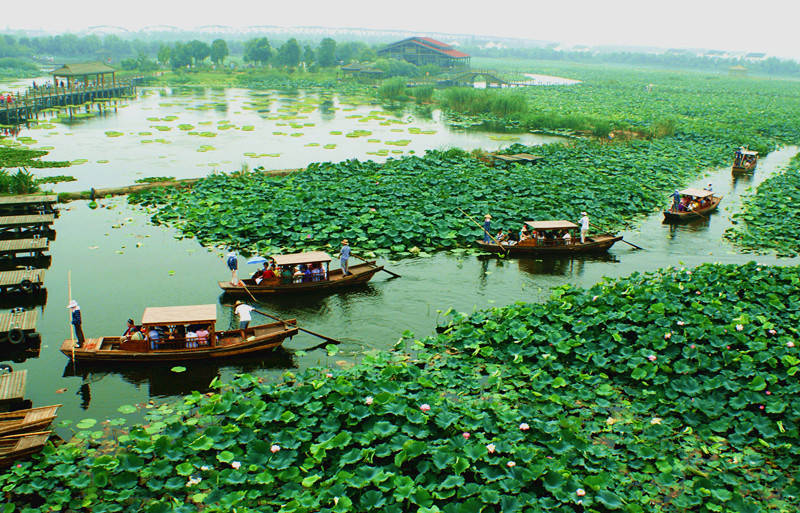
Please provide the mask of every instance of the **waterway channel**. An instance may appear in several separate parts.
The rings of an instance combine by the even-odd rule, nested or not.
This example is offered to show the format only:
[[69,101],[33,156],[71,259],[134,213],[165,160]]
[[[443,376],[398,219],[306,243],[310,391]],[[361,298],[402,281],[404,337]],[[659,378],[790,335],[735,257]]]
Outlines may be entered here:
[[[602,279],[674,265],[696,266],[704,262],[743,263],[754,259],[765,264],[797,265],[800,259],[780,259],[770,255],[741,254],[722,238],[732,213],[739,210],[742,194],[785,165],[799,148],[789,146],[763,157],[754,176],[733,180],[728,167],[712,170],[692,185],[700,187],[712,182],[715,192],[724,196],[720,210],[707,219],[681,226],[663,225],[661,212],[654,212],[623,236],[645,249],[640,251],[618,242],[606,256],[588,258],[544,259],[503,259],[451,253],[384,263],[403,277],[395,280],[381,274],[363,288],[346,293],[266,301],[258,307],[286,318],[297,318],[301,325],[344,341],[337,354],[329,357],[325,350],[303,351],[320,341],[304,333],[285,343],[286,350],[260,358],[213,364],[192,362],[183,373],[172,372],[168,366],[110,367],[73,366],[59,350],[62,341],[70,336],[67,308],[69,274],[73,295],[82,306],[84,330],[88,337],[121,334],[128,316],[140,321],[145,306],[217,303],[221,327],[232,324],[232,310],[215,283],[229,275],[219,251],[202,248],[194,239],[182,239],[174,229],[149,224],[147,212],[128,206],[125,197],[100,200],[101,207],[93,211],[83,200],[65,205],[54,226],[57,236],[51,243],[52,264],[46,273],[47,304],[40,307],[38,330],[43,339],[38,357],[12,363],[15,369],[28,369],[27,397],[37,406],[63,403],[59,418],[72,421],[87,417],[101,420],[125,416],[116,410],[122,405],[139,405],[144,412],[149,401],[173,400],[193,390],[206,391],[214,377],[225,381],[241,371],[277,380],[284,371],[319,366],[335,369],[350,365],[366,351],[390,349],[406,329],[419,337],[432,334],[436,325],[446,319],[439,313],[450,308],[465,312],[523,301],[544,301],[552,287],[567,283],[589,286]],[[117,184],[111,177],[116,172],[128,175],[119,182],[128,184],[133,174],[116,165],[85,175],[102,177],[102,185]],[[87,131],[103,134],[116,119],[112,116],[85,120]],[[79,150],[64,148],[57,151],[112,153],[122,161],[126,152],[92,148],[89,141]],[[246,93],[223,92],[228,102],[245,102]],[[119,117],[138,111],[137,116],[150,116],[144,106],[132,107]],[[342,130],[354,130],[355,118],[342,121]],[[82,129],[74,129],[74,141],[84,141]],[[485,133],[477,141],[482,145],[489,139]],[[69,428],[61,427],[61,435],[69,435]],[[254,323],[267,320],[255,314]],[[461,144],[455,135],[451,145]],[[296,148],[282,150],[291,155]]]

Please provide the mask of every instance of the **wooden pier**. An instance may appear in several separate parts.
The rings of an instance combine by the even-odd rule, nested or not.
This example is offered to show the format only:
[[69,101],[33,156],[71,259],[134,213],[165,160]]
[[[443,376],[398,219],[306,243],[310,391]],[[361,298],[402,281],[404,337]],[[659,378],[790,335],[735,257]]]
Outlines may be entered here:
[[51,232],[50,225],[52,225],[55,219],[55,214],[37,214],[30,215],[4,216],[0,217],[0,237],[5,238],[21,238],[27,235],[40,235]]
[[34,336],[39,313],[35,310],[31,310],[13,311],[0,314],[0,341],[9,342],[13,345],[17,345]]
[[13,258],[19,256],[26,256],[34,258],[45,258],[44,252],[49,249],[49,240],[46,238],[40,238],[22,239],[0,240],[0,258]]
[[6,294],[9,293],[17,293],[32,294],[42,289],[44,282],[44,275],[45,271],[41,269],[32,269],[30,270],[16,270],[0,272],[0,293]]
[[24,398],[26,386],[27,370],[22,370],[0,374],[0,402],[19,400]]
[[67,87],[47,87],[29,88],[25,93],[12,96],[10,103],[5,96],[0,102],[0,124],[10,125],[25,123],[37,118],[39,112],[45,109],[64,107],[76,107],[88,102],[100,100],[135,96],[137,87],[131,82],[116,82],[111,85],[99,83],[84,85],[77,85],[71,84]]
[[26,194],[28,195],[0,196],[0,215],[40,214],[58,214],[54,207],[57,200],[57,195],[44,195]]

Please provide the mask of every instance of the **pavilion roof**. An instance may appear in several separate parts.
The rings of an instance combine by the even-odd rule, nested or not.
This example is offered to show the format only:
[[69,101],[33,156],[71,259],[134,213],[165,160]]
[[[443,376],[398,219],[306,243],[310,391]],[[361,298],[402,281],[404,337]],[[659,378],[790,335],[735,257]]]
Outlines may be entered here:
[[101,62],[91,62],[87,63],[78,63],[66,64],[61,67],[54,70],[51,74],[55,76],[65,77],[78,76],[94,75],[98,74],[115,73],[115,69]]

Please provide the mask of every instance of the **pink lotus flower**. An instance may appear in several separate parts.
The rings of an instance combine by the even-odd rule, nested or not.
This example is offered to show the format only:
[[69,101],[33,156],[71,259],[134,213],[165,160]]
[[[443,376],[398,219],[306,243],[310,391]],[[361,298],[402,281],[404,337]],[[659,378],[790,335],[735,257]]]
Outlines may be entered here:
[[677,321],[677,325],[680,326],[684,326],[685,324],[685,322],[683,321]]
[[525,431],[529,430],[529,426],[528,424],[523,422],[523,423],[520,424],[519,427],[520,430]]
[[376,212],[376,209],[374,208],[370,208],[369,211],[372,212]]
[[771,395],[771,391],[768,390],[764,393],[767,395]]
[[496,446],[495,445],[490,443],[486,447],[489,454],[493,454],[495,451],[496,450]]
[[273,444],[270,449],[270,450],[273,454],[279,452],[281,448],[280,447],[279,445],[275,444]]
[[232,468],[237,469],[237,470],[241,467],[241,463],[238,461],[232,461],[231,464]]
[[669,340],[670,339],[672,335],[671,332],[668,332],[664,334],[664,338],[665,340]]
[[699,291],[700,290],[696,291],[696,295],[700,295],[702,293]]
[[367,396],[365,399],[365,403],[368,405],[372,405],[374,400],[372,396]]
[[596,295],[594,297],[593,295],[592,301],[594,301],[600,296]]
[[657,356],[655,355],[650,355],[647,357],[649,361],[653,362],[657,360]]
[[764,405],[760,405],[759,408],[760,410],[764,410],[765,406],[764,408]]
[[328,378],[332,378],[333,376],[333,374],[331,373],[326,373],[326,377]]
[[509,461],[508,460],[507,465],[509,468],[512,468],[517,465],[516,464],[514,461]]
[[795,347],[795,345],[793,341],[788,341],[786,344],[787,347],[791,348]]
[[585,489],[579,488],[576,491],[576,495],[580,497],[582,497],[586,495]]
[[736,330],[738,331],[742,331],[744,328],[745,327],[741,324],[737,324],[736,326]]
[[462,432],[462,437],[466,440],[468,440],[470,437],[471,436],[469,432],[464,432],[463,434]]
[[769,331],[768,329],[768,333],[771,335],[776,335],[777,333],[778,332],[774,329],[770,329]]
[[696,348],[695,344],[691,344],[690,347],[691,349],[695,349]]
[[420,406],[420,410],[424,412],[430,411],[431,407],[429,404],[425,403]]

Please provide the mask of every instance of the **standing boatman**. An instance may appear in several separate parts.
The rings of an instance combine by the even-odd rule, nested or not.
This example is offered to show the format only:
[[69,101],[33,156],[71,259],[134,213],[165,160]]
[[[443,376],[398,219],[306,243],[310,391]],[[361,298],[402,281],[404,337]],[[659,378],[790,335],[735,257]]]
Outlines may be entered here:
[[705,188],[704,186],[704,190],[711,192],[713,192],[712,184],[710,182]]
[[487,243],[491,242],[491,222],[492,216],[487,213],[484,218],[483,228],[484,232],[483,237],[483,243]]
[[585,243],[586,236],[588,235],[589,225],[589,218],[587,212],[583,211],[585,212],[581,212],[581,217],[579,221],[580,229],[580,235],[581,243]]
[[78,304],[75,300],[71,300],[68,305],[68,307],[71,311],[71,323],[73,326],[77,340],[77,342],[74,347],[79,348],[83,345],[84,341],[84,335],[82,329],[82,321],[80,308]]
[[227,256],[226,262],[228,267],[232,273],[231,284],[236,287],[239,283],[237,274],[238,266],[238,259],[235,251],[231,250]]
[[677,188],[671,196],[673,200],[672,210],[676,212],[678,211],[681,199],[681,196]]
[[350,255],[351,249],[349,246],[348,240],[344,239],[342,242],[342,247],[340,251],[340,265],[343,272],[343,276],[351,275],[348,268],[348,262]]

